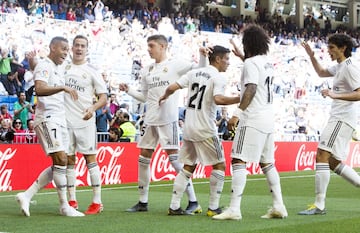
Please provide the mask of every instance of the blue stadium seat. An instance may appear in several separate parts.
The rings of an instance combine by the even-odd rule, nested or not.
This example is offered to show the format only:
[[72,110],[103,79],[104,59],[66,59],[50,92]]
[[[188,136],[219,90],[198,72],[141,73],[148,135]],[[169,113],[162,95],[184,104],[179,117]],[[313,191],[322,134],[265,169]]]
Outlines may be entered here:
[[0,95],[0,103],[8,103],[8,98],[9,96]]
[[15,103],[18,99],[18,97],[14,96],[8,96],[8,103]]
[[8,110],[9,112],[14,110],[14,103],[8,103]]

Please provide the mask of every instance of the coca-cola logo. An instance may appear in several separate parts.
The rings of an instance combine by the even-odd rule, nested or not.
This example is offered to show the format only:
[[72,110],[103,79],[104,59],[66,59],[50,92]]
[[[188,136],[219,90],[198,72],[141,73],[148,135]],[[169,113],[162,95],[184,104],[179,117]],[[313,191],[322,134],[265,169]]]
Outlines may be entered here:
[[[98,163],[100,167],[101,179],[101,183],[105,185],[112,184],[121,184],[121,164],[118,163],[119,158],[123,153],[125,148],[120,146],[114,148],[110,146],[101,146],[98,150],[96,155]],[[75,168],[77,178],[76,183],[77,186],[86,185],[90,185],[91,181],[84,156],[79,156]],[[86,183],[83,181],[86,180]]]
[[316,158],[316,151],[306,151],[306,146],[307,145],[303,144],[299,147],[299,150],[298,150],[295,162],[295,171],[308,170],[314,170]]
[[251,162],[246,164],[246,168],[248,172],[248,174],[263,174],[261,167],[259,163],[255,163]]
[[354,147],[353,148],[351,155],[350,153],[351,158],[350,159],[350,166],[353,167],[360,167],[360,145],[359,143],[355,143]]
[[[176,172],[169,160],[169,157],[166,152],[159,147],[154,151],[153,157],[151,165],[151,181],[171,180],[175,179],[176,175]],[[198,165],[194,172],[192,177],[195,178],[206,178],[205,167],[200,165]]]
[[13,150],[12,148],[8,148],[3,151],[0,151],[0,192],[6,191],[10,191],[12,190],[11,181],[11,176],[13,169],[7,168],[8,162],[16,153],[17,150],[15,149]]

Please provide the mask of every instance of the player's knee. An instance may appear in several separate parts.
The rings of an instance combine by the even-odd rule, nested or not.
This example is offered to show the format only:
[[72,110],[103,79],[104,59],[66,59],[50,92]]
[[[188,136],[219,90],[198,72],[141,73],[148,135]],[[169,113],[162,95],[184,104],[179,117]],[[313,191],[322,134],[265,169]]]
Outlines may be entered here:
[[72,156],[68,156],[67,159],[67,165],[70,166],[68,165],[72,166],[70,165],[75,165],[76,160],[75,155],[70,155]]
[[223,162],[213,165],[213,169],[216,170],[225,171],[226,167],[225,163]]
[[241,160],[242,159],[233,158],[232,159],[231,163],[234,164],[244,164],[247,163]]

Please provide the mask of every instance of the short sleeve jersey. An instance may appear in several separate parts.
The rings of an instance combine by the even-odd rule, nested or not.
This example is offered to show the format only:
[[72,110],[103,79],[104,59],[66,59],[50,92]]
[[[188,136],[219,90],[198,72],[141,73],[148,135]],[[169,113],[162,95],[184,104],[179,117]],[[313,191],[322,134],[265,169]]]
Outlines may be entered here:
[[91,107],[93,103],[93,98],[96,94],[100,94],[107,93],[106,85],[101,75],[96,68],[91,65],[87,63],[79,65],[76,65],[70,62],[64,66],[65,85],[76,90],[78,94],[78,100],[74,101],[68,93],[65,93],[65,102],[66,118],[68,126],[74,128],[79,128],[84,127],[90,124],[95,124],[96,115],[94,111],[92,119],[87,120],[83,120],[84,113],[85,109]]
[[[65,113],[64,100],[64,92],[62,91],[55,94],[47,96],[38,96],[34,122],[35,126],[40,124],[42,122],[47,121],[54,122],[58,124],[66,127]],[[63,73],[63,65],[57,65],[47,57],[39,61],[35,68],[34,73],[34,81],[41,81],[45,82],[49,86],[53,87],[65,85],[65,81]]]
[[184,74],[192,68],[192,63],[180,60],[171,59],[167,59],[159,63],[154,63],[144,68],[141,72],[141,90],[146,96],[146,112],[144,120],[145,124],[154,126],[159,125],[164,125],[178,120],[178,104],[179,94],[175,93],[176,94],[170,96],[169,99],[159,106],[158,100],[165,91],[168,85],[169,85],[177,80]]
[[266,55],[258,55],[253,57],[245,59],[241,81],[241,96],[243,96],[247,84],[257,84],[256,93],[248,107],[244,111],[244,119],[240,121],[243,125],[241,126],[249,126],[257,129],[265,133],[270,133],[274,131],[274,114],[272,105],[273,99],[273,95],[272,91],[273,89],[272,84],[274,76],[274,68],[272,62],[271,64]]
[[[333,86],[332,90],[336,93],[348,93],[360,88],[360,68],[359,64],[355,63],[353,59],[349,58],[340,63],[327,69],[334,76],[333,81]],[[358,103],[354,101],[350,101],[335,99],[333,99],[331,109],[329,121],[336,121],[340,120],[348,124],[355,129],[357,120],[357,111]]]
[[225,78],[220,74],[216,68],[210,65],[206,67],[193,70],[189,72],[178,80],[177,83],[183,88],[188,87],[188,97],[186,109],[185,122],[183,132],[183,138],[192,141],[202,141],[206,139],[217,135],[216,116],[217,106],[214,101],[214,96],[219,95],[224,95],[225,92],[226,82]]

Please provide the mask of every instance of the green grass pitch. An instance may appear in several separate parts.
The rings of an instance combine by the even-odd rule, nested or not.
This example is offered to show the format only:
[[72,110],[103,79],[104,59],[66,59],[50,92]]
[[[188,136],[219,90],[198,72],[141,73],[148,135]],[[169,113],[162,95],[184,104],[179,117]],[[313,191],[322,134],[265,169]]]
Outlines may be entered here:
[[[343,232],[360,232],[360,191],[337,175],[332,174],[326,201],[327,214],[322,216],[298,216],[297,212],[304,209],[314,201],[314,171],[306,171],[303,172],[280,173],[284,200],[289,214],[287,219],[263,219],[259,217],[266,212],[271,203],[271,197],[263,175],[256,175],[248,176],[248,180],[242,200],[242,213],[243,219],[239,221],[216,221],[206,216],[209,192],[209,185],[208,180],[198,179],[193,181],[199,202],[203,208],[203,213],[192,216],[167,216],[167,211],[171,198],[172,182],[155,182],[151,184],[149,200],[149,212],[141,213],[128,213],[124,210],[137,203],[138,197],[136,184],[132,184],[103,187],[102,196],[105,211],[98,215],[79,218],[64,217],[59,215],[57,195],[53,189],[44,190],[33,198],[37,203],[30,206],[31,217],[25,217],[20,213],[15,197],[16,192],[0,192],[0,232],[29,233],[33,232],[50,233],[97,233],[124,232],[135,233],[139,232],[149,233],[154,232],[158,233],[201,232],[214,233],[218,232],[225,233],[237,232],[258,233],[278,233]],[[92,192],[88,187],[78,189],[77,195],[79,203],[79,210],[84,211],[91,202]],[[227,206],[229,202],[231,178],[227,176],[221,200],[221,206]],[[186,208],[187,200],[186,195],[184,195],[182,207]]]

